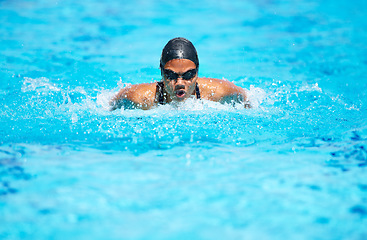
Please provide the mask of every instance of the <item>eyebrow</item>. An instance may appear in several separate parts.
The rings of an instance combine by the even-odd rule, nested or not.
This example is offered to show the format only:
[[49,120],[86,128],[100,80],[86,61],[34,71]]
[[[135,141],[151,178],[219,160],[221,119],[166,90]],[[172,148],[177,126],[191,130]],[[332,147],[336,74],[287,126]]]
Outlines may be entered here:
[[[168,71],[178,74],[180,73],[174,71],[170,69],[164,69],[164,71]],[[194,69],[190,69],[182,73],[183,74],[184,74],[191,71],[196,70],[196,68],[192,68]]]

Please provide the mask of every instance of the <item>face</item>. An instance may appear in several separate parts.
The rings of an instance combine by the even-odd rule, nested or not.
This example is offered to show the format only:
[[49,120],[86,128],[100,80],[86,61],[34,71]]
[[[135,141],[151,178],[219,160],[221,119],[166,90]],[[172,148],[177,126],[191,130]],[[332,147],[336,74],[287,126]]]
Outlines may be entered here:
[[190,60],[186,59],[173,59],[166,63],[162,71],[163,78],[165,89],[168,94],[167,102],[174,101],[179,101],[177,102],[183,101],[193,95],[195,89],[197,77],[197,71],[195,63]]

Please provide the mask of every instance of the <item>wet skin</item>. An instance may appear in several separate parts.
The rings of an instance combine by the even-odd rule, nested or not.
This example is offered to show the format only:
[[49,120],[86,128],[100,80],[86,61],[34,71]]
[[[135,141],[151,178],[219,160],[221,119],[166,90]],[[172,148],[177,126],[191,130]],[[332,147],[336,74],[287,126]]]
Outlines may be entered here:
[[[185,73],[193,69],[197,69],[195,63],[187,59],[173,59],[166,63],[162,72],[162,80],[164,84],[164,103],[175,103],[182,102],[195,94],[195,87],[197,82],[200,90],[201,99],[204,99],[217,102],[226,103],[236,102],[243,103],[245,108],[250,108],[246,90],[233,84],[231,82],[224,80],[209,78],[199,78],[197,73],[190,79],[184,79],[182,75],[187,76]],[[146,110],[158,106],[158,94],[156,90],[157,83],[144,83],[129,86],[120,90],[118,94],[110,101],[111,111],[122,107],[132,109],[136,108]],[[178,74],[178,79],[170,79],[164,74],[164,70],[169,70]]]
[[194,94],[197,78],[197,74],[192,78],[187,80],[183,79],[182,75],[187,72],[191,70],[195,70],[196,66],[191,60],[185,59],[174,59],[168,62],[167,62],[164,68],[172,71],[178,74],[180,76],[176,79],[168,79],[166,75],[162,73],[165,88],[166,96],[166,102],[169,103],[173,101],[180,102],[185,100]]

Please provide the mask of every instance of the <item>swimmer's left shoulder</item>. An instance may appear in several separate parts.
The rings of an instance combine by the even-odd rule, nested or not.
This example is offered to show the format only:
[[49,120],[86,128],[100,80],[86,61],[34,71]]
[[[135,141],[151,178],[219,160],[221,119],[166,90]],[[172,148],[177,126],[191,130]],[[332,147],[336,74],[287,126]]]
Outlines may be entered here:
[[216,92],[214,93],[221,95],[221,94],[225,94],[226,92],[235,90],[238,87],[233,83],[226,80],[211,78],[201,78],[199,79],[198,80],[198,84],[200,89],[203,89],[203,91],[207,90],[211,92],[212,93]]
[[210,78],[202,78],[198,79],[198,84],[201,92],[203,92],[203,96],[208,99],[214,101],[226,102],[231,100],[232,99],[236,100],[243,99],[247,100],[247,97],[246,90],[242,88],[237,86],[233,83],[227,80],[218,79]]

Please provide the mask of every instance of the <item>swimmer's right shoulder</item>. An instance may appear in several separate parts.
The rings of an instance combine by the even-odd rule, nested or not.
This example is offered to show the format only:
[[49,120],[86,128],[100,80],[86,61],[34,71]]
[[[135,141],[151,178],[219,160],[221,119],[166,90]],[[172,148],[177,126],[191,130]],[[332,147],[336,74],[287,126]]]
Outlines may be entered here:
[[141,100],[145,100],[152,97],[154,98],[156,89],[156,83],[141,83],[143,84],[139,84],[131,85],[125,88],[126,89],[124,92],[125,96],[121,96],[123,97],[131,100],[135,102],[135,101],[138,102]]
[[120,102],[124,100],[126,100],[130,101],[133,105],[134,106],[138,108],[147,109],[151,108],[154,104],[155,97],[156,91],[156,83],[143,83],[141,84],[136,84],[128,86],[120,90],[120,92],[116,95],[115,100],[119,101]]

